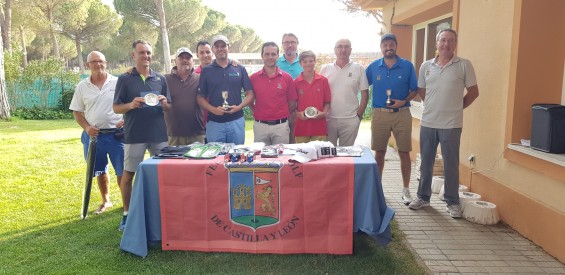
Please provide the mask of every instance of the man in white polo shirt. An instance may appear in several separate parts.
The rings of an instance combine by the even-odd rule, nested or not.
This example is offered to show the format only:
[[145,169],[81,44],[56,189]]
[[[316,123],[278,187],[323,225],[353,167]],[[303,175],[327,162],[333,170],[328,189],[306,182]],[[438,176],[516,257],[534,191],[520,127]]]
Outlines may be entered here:
[[[335,44],[334,50],[337,58],[334,63],[327,64],[322,67],[320,74],[327,78],[330,86],[332,99],[327,121],[328,133],[328,141],[332,142],[335,146],[353,146],[358,133],[359,126],[368,102],[368,81],[363,66],[350,60],[350,56],[352,49],[350,40],[346,39],[339,39]],[[361,100],[359,101],[358,94],[361,93]]]
[[123,170],[124,154],[124,144],[123,139],[115,137],[115,132],[122,127],[124,123],[121,114],[115,114],[112,108],[115,89],[117,78],[106,72],[106,61],[105,57],[101,52],[93,51],[87,57],[87,66],[91,72],[91,76],[81,81],[76,88],[69,109],[73,110],[73,115],[78,124],[85,130],[82,133],[81,139],[83,146],[85,159],[87,155],[90,138],[97,138],[95,162],[94,171],[102,197],[102,203],[95,212],[98,215],[113,206],[109,196],[108,155],[115,170],[118,184],[119,186]]
[[479,95],[478,87],[474,69],[470,61],[459,57],[454,54],[457,44],[457,33],[451,29],[444,29],[439,31],[436,37],[436,46],[438,53],[436,57],[423,63],[420,69],[418,83],[418,92],[424,103],[424,110],[422,116],[420,133],[421,165],[421,171],[419,187],[417,192],[418,198],[408,205],[410,209],[418,209],[429,206],[434,164],[438,145],[440,143],[444,166],[445,189],[444,200],[447,204],[447,209],[452,218],[462,218],[462,212],[459,201],[459,162],[460,144],[463,122],[463,109],[471,105]]

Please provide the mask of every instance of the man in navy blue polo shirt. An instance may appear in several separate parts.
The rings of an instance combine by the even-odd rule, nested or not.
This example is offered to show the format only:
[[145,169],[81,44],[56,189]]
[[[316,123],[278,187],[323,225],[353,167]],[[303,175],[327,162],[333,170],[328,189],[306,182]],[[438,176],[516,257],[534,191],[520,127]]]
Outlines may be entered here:
[[[253,102],[254,96],[251,83],[247,72],[244,66],[233,66],[231,61],[228,59],[229,47],[229,40],[223,35],[215,35],[212,40],[212,50],[217,59],[211,64],[204,67],[201,74],[199,84],[199,92],[197,97],[197,101],[200,106],[209,112],[208,119],[206,126],[206,137],[208,142],[219,142],[240,144],[244,144],[245,140],[245,123],[242,109]],[[242,90],[245,91],[245,98],[242,100],[241,96]],[[223,106],[225,101],[228,106]]]
[[400,159],[403,184],[402,200],[407,205],[412,201],[409,189],[409,184],[411,169],[411,164],[409,152],[412,150],[411,141],[412,117],[409,109],[410,101],[417,95],[417,80],[413,64],[409,61],[399,57],[396,53],[397,41],[395,34],[390,33],[382,36],[380,46],[383,57],[371,63],[365,70],[369,85],[373,85],[373,92],[372,101],[373,113],[371,127],[372,135],[371,146],[376,152],[376,160],[382,176],[385,162],[384,160],[391,131],[394,135]]
[[118,114],[124,114],[125,125],[124,169],[120,185],[122,194],[124,213],[119,229],[121,232],[125,229],[131,194],[133,178],[138,165],[143,161],[146,150],[152,155],[157,154],[160,150],[168,145],[168,140],[163,111],[170,111],[170,98],[165,77],[150,69],[152,53],[152,48],[149,42],[142,40],[137,40],[132,44],[133,51],[132,56],[136,65],[131,71],[118,76],[114,98],[113,111]]

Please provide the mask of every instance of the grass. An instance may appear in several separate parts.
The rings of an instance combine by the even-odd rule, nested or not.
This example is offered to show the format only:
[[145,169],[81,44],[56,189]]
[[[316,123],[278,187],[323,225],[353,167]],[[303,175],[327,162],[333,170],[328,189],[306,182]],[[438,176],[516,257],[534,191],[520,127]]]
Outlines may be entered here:
[[[85,220],[79,220],[85,168],[80,141],[80,129],[73,120],[41,121],[28,121],[15,119],[9,122],[0,121],[0,151],[2,167],[0,177],[0,274],[79,273],[83,274],[120,273],[151,274],[155,273],[220,274],[426,274],[425,270],[415,259],[412,253],[403,243],[404,236],[393,223],[393,241],[386,247],[379,247],[368,235],[354,234],[354,255],[346,256],[324,255],[257,255],[237,253],[211,253],[176,251],[162,251],[159,246],[151,247],[148,258],[141,258],[119,250],[121,235],[117,228],[121,215],[121,200],[115,178],[111,177],[111,197],[115,205],[112,210],[102,215],[91,215]],[[95,183],[91,201],[91,211],[102,201]]]

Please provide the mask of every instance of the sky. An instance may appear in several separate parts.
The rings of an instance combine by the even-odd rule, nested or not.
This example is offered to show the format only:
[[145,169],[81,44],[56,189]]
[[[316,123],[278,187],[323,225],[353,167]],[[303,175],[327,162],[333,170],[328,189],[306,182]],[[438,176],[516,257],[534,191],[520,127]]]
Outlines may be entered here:
[[[378,33],[380,26],[374,17],[361,14],[350,14],[345,11],[345,6],[333,0],[213,0],[201,0],[202,4],[225,14],[228,22],[235,25],[242,25],[254,29],[257,35],[262,38],[264,42],[273,41],[280,45],[284,33],[292,32],[299,37],[299,50],[311,50],[317,53],[333,53],[334,44],[338,39],[347,38],[351,40],[353,52],[380,52],[380,43]],[[113,0],[102,0],[102,2],[112,6]]]
[[228,22],[249,27],[255,30],[256,34],[266,42],[273,41],[280,45],[284,33],[292,32],[299,37],[299,49],[306,50],[311,50],[317,53],[333,53],[333,48],[336,41],[341,38],[351,39],[353,52],[380,52],[378,32],[381,28],[374,17],[361,14],[349,14],[344,9],[344,5],[333,0],[286,0],[282,1],[268,0],[202,0],[202,4],[225,14]]

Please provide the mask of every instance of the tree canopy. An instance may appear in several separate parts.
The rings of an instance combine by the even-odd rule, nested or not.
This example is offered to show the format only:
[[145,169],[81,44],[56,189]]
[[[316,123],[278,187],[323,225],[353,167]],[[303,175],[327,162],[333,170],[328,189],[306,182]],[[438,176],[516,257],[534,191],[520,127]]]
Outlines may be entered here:
[[[68,67],[84,68],[83,60],[89,51],[96,50],[104,52],[112,67],[131,64],[131,43],[139,38],[153,43],[155,53],[154,62],[162,66],[178,47],[188,47],[193,50],[199,40],[209,40],[215,35],[220,33],[225,35],[230,39],[232,52],[258,52],[263,42],[250,27],[228,23],[224,14],[203,5],[200,0],[162,0],[169,49],[165,50],[160,18],[157,7],[157,0],[114,0],[115,10],[97,0],[0,0],[0,26],[10,26],[9,36],[2,27],[2,36],[9,39],[10,48],[4,43],[4,49],[9,52],[13,49],[22,55],[22,61],[24,68],[28,60],[46,59],[52,56],[63,60]],[[167,50],[169,56],[165,57]]]
[[[153,60],[152,69],[169,71],[171,54],[179,47],[188,47],[194,50],[197,42],[203,40],[209,40],[216,34],[224,34],[231,41],[231,52],[258,52],[263,42],[250,27],[231,24],[225,20],[226,15],[202,5],[201,0],[114,0],[115,10],[98,0],[0,0],[0,67],[0,118],[5,119],[10,117],[5,81],[22,81],[24,75],[32,71],[38,73],[35,64],[53,62],[72,68],[79,67],[82,73],[84,69],[84,58],[92,49],[104,52],[111,68],[131,65],[131,47],[133,40],[144,39],[153,44],[155,56]],[[9,61],[9,66],[4,66],[4,60]]]

